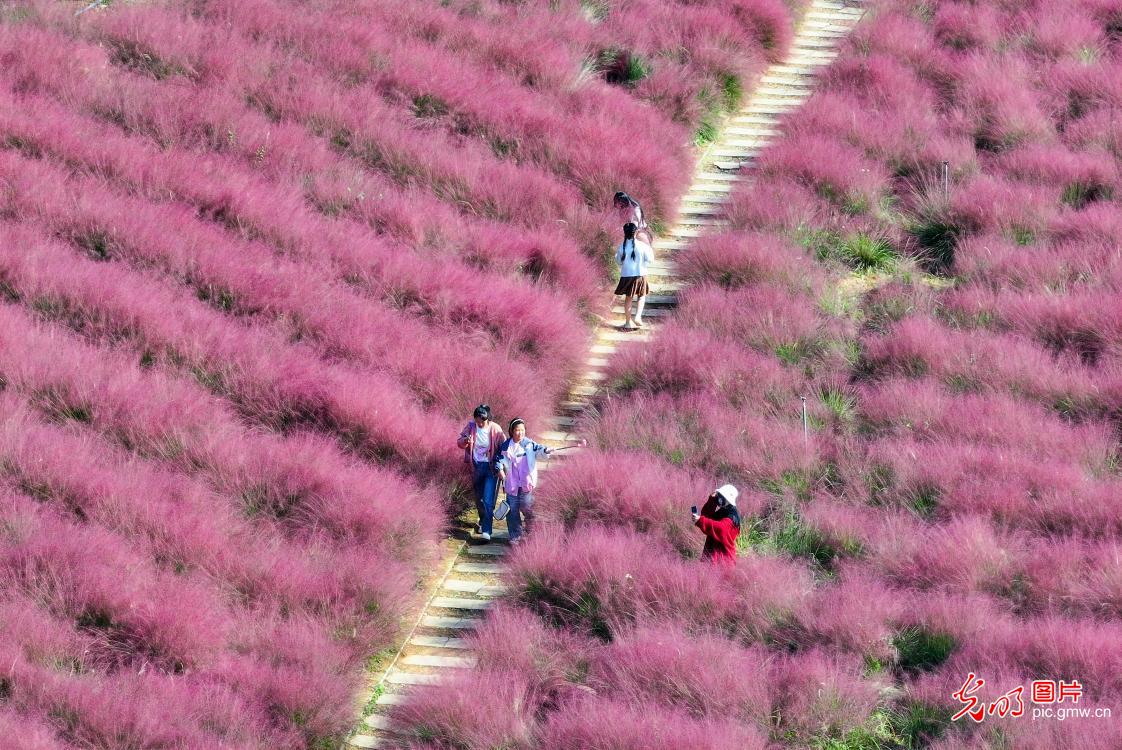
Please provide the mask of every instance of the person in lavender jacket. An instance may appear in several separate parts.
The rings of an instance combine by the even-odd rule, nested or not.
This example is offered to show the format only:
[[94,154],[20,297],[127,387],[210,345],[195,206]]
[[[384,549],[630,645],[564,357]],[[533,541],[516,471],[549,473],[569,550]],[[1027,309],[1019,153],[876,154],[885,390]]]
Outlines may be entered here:
[[537,482],[536,460],[540,457],[547,457],[552,451],[526,437],[526,427],[523,419],[513,419],[509,425],[510,437],[500,445],[496,460],[497,471],[507,495],[509,510],[507,521],[511,544],[518,544],[523,534],[523,515],[527,534],[533,519],[533,491]]

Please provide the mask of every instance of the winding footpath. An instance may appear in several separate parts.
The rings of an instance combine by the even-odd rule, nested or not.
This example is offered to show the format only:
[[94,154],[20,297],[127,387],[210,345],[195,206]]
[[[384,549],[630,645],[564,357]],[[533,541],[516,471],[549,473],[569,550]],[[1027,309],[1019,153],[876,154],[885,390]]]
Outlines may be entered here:
[[[761,77],[749,101],[725,122],[720,137],[702,155],[690,189],[681,201],[677,221],[668,234],[655,240],[657,260],[647,278],[655,293],[648,296],[644,316],[645,330],[623,332],[615,326],[623,320],[622,306],[612,308],[615,319],[599,325],[583,373],[561,405],[549,431],[534,431],[534,438],[553,448],[576,444],[575,424],[601,387],[608,361],[623,341],[646,341],[658,330],[659,322],[674,310],[680,285],[674,255],[693,239],[722,226],[721,209],[735,182],[749,175],[758,154],[779,134],[780,118],[803,103],[811,94],[815,74],[837,56],[836,43],[852,29],[864,12],[860,0],[813,0],[802,18],[786,60],[770,66]],[[396,745],[385,709],[406,700],[412,686],[436,683],[452,670],[470,668],[475,662],[463,636],[480,622],[492,599],[501,594],[501,561],[507,550],[505,523],[497,523],[492,543],[479,545],[460,544],[449,552],[442,572],[433,583],[429,599],[402,646],[376,680],[362,705],[373,705],[373,712],[363,718],[357,732],[347,740],[346,748],[382,748]],[[549,461],[538,467],[545,477]]]

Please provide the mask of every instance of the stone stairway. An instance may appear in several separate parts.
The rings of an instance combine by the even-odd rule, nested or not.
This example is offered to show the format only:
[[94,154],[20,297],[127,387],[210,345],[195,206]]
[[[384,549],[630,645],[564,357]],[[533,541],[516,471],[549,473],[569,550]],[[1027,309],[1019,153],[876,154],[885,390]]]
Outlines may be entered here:
[[[747,104],[726,120],[720,137],[701,157],[690,189],[681,202],[678,215],[669,232],[655,241],[656,262],[647,275],[652,292],[647,299],[643,330],[622,331],[623,307],[617,303],[611,311],[616,318],[598,326],[584,369],[550,425],[530,425],[530,436],[552,448],[574,446],[579,440],[574,431],[582,414],[601,389],[609,360],[623,342],[648,340],[677,303],[679,282],[674,255],[696,237],[722,226],[721,208],[736,181],[749,171],[763,147],[780,133],[781,116],[802,104],[810,96],[816,72],[837,56],[836,43],[852,29],[864,12],[860,0],[813,0],[799,25],[787,59],[766,69]],[[394,747],[394,733],[384,710],[405,700],[412,686],[434,683],[453,670],[470,668],[475,664],[463,635],[478,625],[492,600],[502,594],[501,559],[508,552],[505,524],[496,522],[495,535],[489,544],[462,544],[455,559],[441,579],[398,654],[374,689],[375,710],[346,742],[352,748]],[[544,480],[549,470],[550,460],[538,464]]]

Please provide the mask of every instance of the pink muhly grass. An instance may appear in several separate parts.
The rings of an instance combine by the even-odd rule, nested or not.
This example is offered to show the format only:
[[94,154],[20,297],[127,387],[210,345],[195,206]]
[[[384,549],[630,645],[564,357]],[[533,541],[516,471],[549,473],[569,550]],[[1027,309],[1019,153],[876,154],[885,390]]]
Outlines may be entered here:
[[[668,394],[650,395],[634,393],[605,405],[595,419],[589,419],[584,428],[592,443],[605,449],[620,446],[620,436],[626,436],[623,446],[653,453],[676,465],[694,468],[722,480],[742,482],[740,501],[742,510],[756,508],[764,502],[759,493],[749,491],[748,486],[765,477],[779,477],[785,470],[800,472],[807,469],[812,458],[804,451],[800,425],[795,422],[797,405],[785,410],[789,418],[765,416],[726,406],[705,395],[672,396]],[[649,414],[661,414],[661,419],[651,420]]]
[[771,710],[766,675],[770,658],[762,647],[743,648],[737,644],[715,636],[692,636],[676,627],[641,627],[600,650],[590,669],[589,682],[597,692],[631,704],[656,703],[672,706],[696,718],[731,719],[766,731]]
[[1042,4],[1025,14],[1025,30],[1028,37],[1024,42],[1025,47],[1033,53],[1049,59],[1071,58],[1076,60],[1081,51],[1099,49],[1105,42],[1104,29],[1081,8],[1077,9],[1048,4]]
[[1000,590],[1010,587],[1019,560],[1024,553],[1021,544],[1014,538],[999,534],[985,520],[961,518],[912,537],[897,537],[898,548],[890,549],[883,543],[873,551],[873,561],[891,580],[921,589],[936,587],[963,593]]
[[1109,449],[1110,439],[1102,425],[1072,425],[1041,406],[998,393],[956,393],[930,380],[906,380],[892,379],[859,390],[859,399],[862,416],[872,425],[901,437],[910,436],[925,440],[955,439],[1019,449],[1031,453],[1045,453],[1055,459],[1070,461],[1096,459]]
[[[788,175],[774,175],[765,183],[747,183],[735,189],[722,209],[735,230],[766,232],[770,230],[793,231],[803,225],[817,223],[827,211],[827,205],[812,190]],[[689,258],[701,242],[712,242],[709,238],[703,237],[695,241],[682,256]],[[760,234],[760,241],[775,241],[770,235]],[[805,270],[809,273],[811,267],[807,266]],[[719,244],[714,248],[719,251]]]
[[814,738],[843,737],[852,730],[864,724],[877,703],[879,685],[862,678],[861,661],[853,657],[837,656],[815,650],[775,660],[769,675],[778,722],[776,730],[798,741],[805,742]]
[[531,540],[510,565],[508,577],[517,598],[552,622],[578,628],[606,639],[629,630],[634,624],[669,618],[698,631],[722,632],[749,643],[783,627],[803,609],[811,585],[804,569],[777,559],[752,556],[741,558],[734,570],[715,570],[706,562],[688,562],[650,544],[632,531],[591,529],[550,539]]
[[965,390],[1005,390],[1076,411],[1096,408],[1095,388],[1090,378],[1070,363],[1058,362],[1044,350],[1015,336],[959,332],[946,329],[925,318],[913,317],[901,321],[886,334],[869,340],[866,346],[866,361],[873,372],[880,374],[902,374],[914,377],[930,373],[949,385]]
[[[1065,239],[1077,234],[1094,234],[1093,225],[1082,217],[1097,212],[1093,204],[1088,209],[1072,214],[1070,219],[1061,214],[1048,230],[1048,234],[1056,236],[1058,241],[1045,247],[1026,248],[1009,239],[993,234],[984,234],[967,238],[956,247],[955,270],[964,285],[997,289],[1004,287],[1012,289],[1045,290],[1051,288],[1074,289],[1102,284],[1119,265],[1120,258],[1111,239],[1093,237]],[[1118,234],[1122,237],[1122,224]]]
[[760,175],[769,180],[773,175],[789,176],[808,187],[812,187],[821,198],[830,202],[843,211],[860,212],[876,204],[886,187],[884,174],[876,163],[865,158],[859,150],[823,136],[808,134],[783,139],[764,151],[759,162]]
[[987,53],[994,50],[1004,35],[1005,19],[997,8],[989,5],[963,2],[942,2],[936,10],[933,25],[934,38],[943,47],[962,52],[972,52]]
[[577,633],[551,627],[530,612],[504,603],[490,610],[486,619],[469,637],[480,668],[483,672],[519,674],[542,699],[554,699],[572,689],[572,684],[585,682],[593,645]]
[[836,583],[817,589],[810,604],[811,611],[805,622],[812,641],[822,641],[823,647],[876,659],[886,664],[892,657],[891,638],[893,633],[892,625],[904,608],[898,593],[876,577],[854,566],[843,568]]
[[954,66],[954,61],[948,51],[940,47],[932,36],[930,26],[908,8],[895,6],[884,8],[874,15],[866,17],[842,42],[843,53],[846,57],[867,54],[883,53],[906,63],[918,72],[924,80],[945,81]]
[[416,691],[407,702],[393,707],[390,716],[393,723],[401,728],[401,736],[396,741],[399,747],[413,748],[444,747],[530,747],[536,724],[535,714],[539,709],[539,698],[526,676],[521,672],[502,670],[461,670],[463,674],[451,677],[439,685],[425,687]]
[[999,61],[980,55],[973,55],[960,63],[957,72],[958,83],[956,112],[962,119],[962,126],[972,133],[980,149],[988,151],[999,152],[1023,143],[1053,139],[1056,131],[1050,119],[1042,110],[1029,85],[1032,75],[1031,66],[1022,58],[1008,54]]
[[741,343],[766,354],[773,354],[783,349],[813,351],[820,342],[838,334],[829,327],[834,321],[821,317],[807,299],[793,298],[788,291],[769,285],[744,287],[734,290],[725,290],[709,285],[699,285],[683,291],[676,320],[691,328],[707,331],[724,340]]
[[65,746],[56,738],[55,734],[48,725],[11,709],[5,708],[0,710],[0,736],[5,736],[5,742],[10,742],[9,750],[62,750]]
[[1075,289],[1063,297],[1042,293],[1004,291],[995,293],[965,290],[950,296],[948,307],[956,313],[975,319],[991,318],[995,326],[1014,331],[1037,341],[1058,356],[1065,356],[1092,368],[1096,367],[1106,350],[1117,350],[1122,340],[1122,310],[1119,306],[1117,293],[1113,290]]
[[656,704],[627,704],[613,697],[596,697],[583,700],[552,716],[540,730],[541,746],[563,750],[581,750],[594,747],[640,750],[762,750],[766,747],[766,739],[759,731],[726,719],[698,720]]
[[680,395],[692,392],[708,393],[734,406],[763,402],[776,409],[797,400],[798,376],[784,369],[775,358],[763,355],[720,341],[695,329],[687,328],[681,323],[672,320],[662,328],[659,335],[644,347],[626,348],[620,351],[606,374],[609,386],[618,392],[642,391],[654,394],[661,393]]
[[685,280],[698,284],[707,282],[729,290],[754,285],[774,285],[796,292],[813,289],[808,283],[808,275],[813,285],[814,269],[807,262],[801,248],[766,234],[750,232],[742,233],[727,232],[698,238],[683,254],[680,263],[682,267],[681,274]]
[[653,456],[631,451],[586,452],[566,462],[550,474],[549,482],[544,486],[539,500],[545,513],[559,520],[568,529],[578,530],[593,525],[628,528],[657,538],[680,552],[693,555],[697,550],[697,533],[687,512],[691,505],[701,506],[719,481],[674,467]]
[[950,210],[951,217],[963,233],[998,232],[1019,244],[1030,244],[1043,235],[1057,209],[1053,190],[1032,184],[1009,181],[996,176],[980,175],[967,181],[957,189],[951,199]]
[[1001,155],[995,162],[995,170],[1018,180],[1036,182],[1060,190],[1059,198],[1079,209],[1093,201],[1108,198],[1119,188],[1119,168],[1108,155],[1094,151],[1073,151],[1061,145],[1029,144]]
[[1037,541],[1024,565],[1023,586],[1020,592],[1019,611],[1041,614],[1065,614],[1073,616],[1088,615],[1116,619],[1122,611],[1122,547],[1114,540],[1093,540],[1077,536],[1069,536]]

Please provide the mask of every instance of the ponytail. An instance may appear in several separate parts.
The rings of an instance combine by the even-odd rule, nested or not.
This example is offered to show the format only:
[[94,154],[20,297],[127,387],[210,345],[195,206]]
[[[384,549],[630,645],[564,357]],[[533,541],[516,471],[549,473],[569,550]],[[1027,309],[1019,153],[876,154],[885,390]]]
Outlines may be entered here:
[[636,256],[634,239],[637,231],[637,227],[633,222],[629,222],[623,226],[625,238],[623,244],[623,254],[625,257],[627,253],[628,243],[630,243],[631,253],[631,259],[635,260]]

